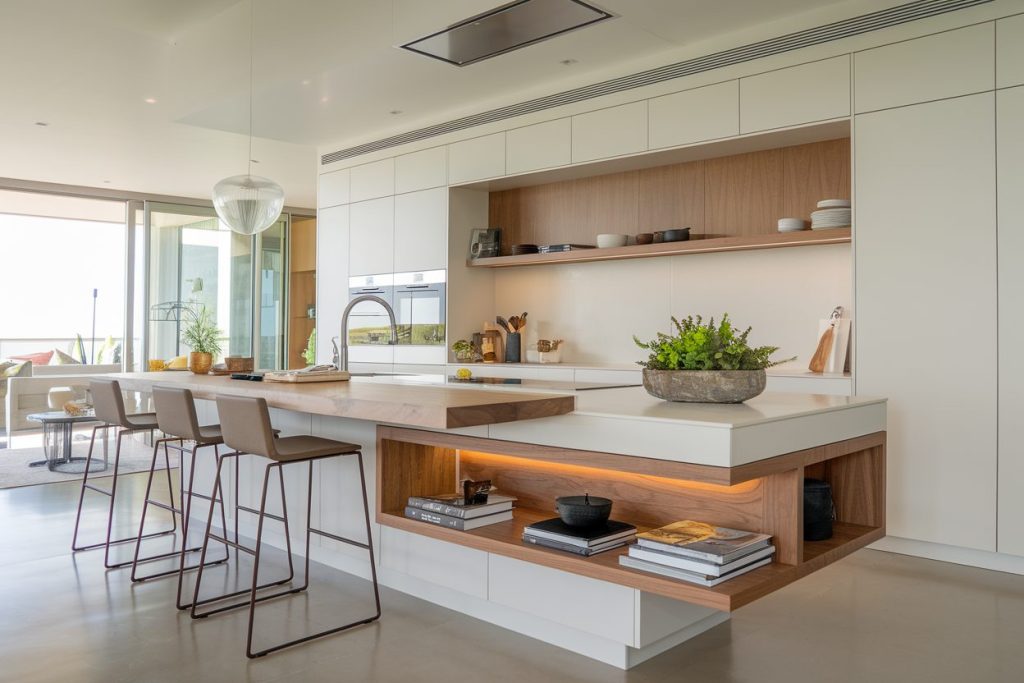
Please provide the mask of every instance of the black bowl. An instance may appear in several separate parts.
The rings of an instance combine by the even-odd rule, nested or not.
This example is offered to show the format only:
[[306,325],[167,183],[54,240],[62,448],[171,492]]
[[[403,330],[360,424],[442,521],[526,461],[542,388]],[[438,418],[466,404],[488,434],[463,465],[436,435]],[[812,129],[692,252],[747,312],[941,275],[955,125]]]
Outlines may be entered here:
[[673,242],[690,240],[690,228],[680,228],[678,229],[671,229],[664,231],[663,236],[664,242]]
[[568,496],[556,498],[556,510],[564,524],[575,527],[585,527],[594,526],[606,522],[609,518],[613,503],[609,498],[583,496]]

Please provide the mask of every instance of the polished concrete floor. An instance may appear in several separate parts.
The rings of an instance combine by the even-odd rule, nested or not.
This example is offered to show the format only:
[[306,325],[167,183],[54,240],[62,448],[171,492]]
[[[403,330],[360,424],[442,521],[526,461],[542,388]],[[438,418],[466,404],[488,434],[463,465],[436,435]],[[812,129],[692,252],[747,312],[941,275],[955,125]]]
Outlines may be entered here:
[[[175,581],[163,580],[131,585],[125,570],[104,571],[99,551],[70,554],[68,547],[78,486],[64,483],[0,491],[0,681],[37,682],[293,681],[512,682],[562,681],[579,683],[689,681],[939,682],[1024,681],[1024,578],[867,550],[740,610],[728,622],[626,673],[388,589],[383,590],[384,619],[371,625],[252,661],[244,656],[246,616],[243,610],[195,622],[173,608]],[[268,622],[257,632],[257,643],[318,625],[358,618],[372,609],[367,583],[321,567],[314,574],[316,592],[267,604]],[[127,477],[125,505],[137,505],[143,477]],[[211,572],[214,583],[229,585],[236,575],[234,567]],[[102,500],[91,505],[89,532],[98,533]]]

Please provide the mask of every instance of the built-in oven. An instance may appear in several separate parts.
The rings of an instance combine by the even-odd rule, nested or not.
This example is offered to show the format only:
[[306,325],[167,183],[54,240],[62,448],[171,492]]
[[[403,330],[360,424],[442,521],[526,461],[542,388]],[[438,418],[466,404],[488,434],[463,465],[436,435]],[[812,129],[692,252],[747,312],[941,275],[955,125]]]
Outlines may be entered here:
[[[388,314],[378,302],[366,301],[358,304],[350,311],[348,331],[348,341],[350,346],[386,345],[391,343],[390,322]],[[349,301],[361,295],[374,295],[386,301],[394,308],[394,276],[389,274],[349,277]]]
[[420,272],[398,273],[394,274],[394,309],[399,332],[398,345],[427,346],[445,346],[446,304],[446,270],[433,270]]

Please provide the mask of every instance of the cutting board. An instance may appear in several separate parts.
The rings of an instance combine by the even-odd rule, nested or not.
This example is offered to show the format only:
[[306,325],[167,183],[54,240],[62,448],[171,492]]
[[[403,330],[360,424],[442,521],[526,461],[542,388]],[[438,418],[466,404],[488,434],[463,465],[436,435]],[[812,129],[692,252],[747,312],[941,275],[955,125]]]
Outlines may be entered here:
[[351,376],[349,372],[345,371],[335,371],[333,372],[312,373],[290,372],[268,372],[264,374],[263,381],[268,382],[309,383],[348,381]]

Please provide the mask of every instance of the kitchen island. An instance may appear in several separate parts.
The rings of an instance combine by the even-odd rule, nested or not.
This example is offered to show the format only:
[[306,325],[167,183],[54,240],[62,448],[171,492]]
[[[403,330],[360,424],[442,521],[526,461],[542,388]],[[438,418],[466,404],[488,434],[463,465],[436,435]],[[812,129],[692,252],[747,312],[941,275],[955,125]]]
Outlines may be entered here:
[[[144,391],[156,383],[190,387],[201,400],[224,394],[264,395],[273,409],[274,424],[288,433],[310,433],[362,443],[371,463],[366,476],[375,480],[376,542],[383,584],[626,669],[728,619],[729,613],[851,553],[885,535],[885,400],[798,394],[764,394],[740,406],[673,404],[654,399],[637,387],[580,390],[555,383],[516,387],[451,384],[442,376],[352,378],[352,382],[312,386],[251,383],[180,373],[144,373],[118,376],[125,388]],[[553,515],[555,497],[585,492],[614,499],[613,517],[646,529],[686,518],[771,534],[777,551],[771,564],[710,588],[622,567],[618,549],[587,558],[523,544],[522,527]],[[455,490],[458,480],[490,478],[501,492],[518,497],[515,519],[464,533],[404,518],[406,498]],[[357,532],[360,515],[351,491],[354,468],[345,462],[325,462],[316,469],[314,524],[349,535]],[[802,535],[803,479],[824,479],[832,485],[836,510],[835,535],[826,541],[804,542]],[[325,538],[313,551],[313,558],[352,573],[368,575],[368,565],[340,544]],[[257,473],[251,464],[241,470],[242,499],[254,500]],[[472,417],[438,423],[450,408]],[[201,406],[209,421],[216,419],[209,403]],[[303,481],[285,481],[299,496]],[[283,534],[265,539],[283,545]]]

